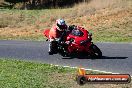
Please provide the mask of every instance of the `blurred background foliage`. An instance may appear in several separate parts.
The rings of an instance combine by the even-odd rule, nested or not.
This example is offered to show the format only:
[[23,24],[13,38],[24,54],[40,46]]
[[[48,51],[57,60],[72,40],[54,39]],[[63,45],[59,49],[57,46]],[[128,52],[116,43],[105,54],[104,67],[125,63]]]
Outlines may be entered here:
[[37,9],[52,8],[59,8],[68,7],[72,7],[72,6],[81,2],[83,2],[87,3],[91,1],[92,0],[3,0],[1,1],[2,3],[0,6],[3,7],[1,6],[6,7],[12,9],[12,8],[23,9]]

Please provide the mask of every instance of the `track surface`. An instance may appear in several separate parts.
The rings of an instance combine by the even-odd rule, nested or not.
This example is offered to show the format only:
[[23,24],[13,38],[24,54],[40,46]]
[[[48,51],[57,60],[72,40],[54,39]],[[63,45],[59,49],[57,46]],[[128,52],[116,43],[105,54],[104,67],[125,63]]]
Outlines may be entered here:
[[49,56],[47,52],[48,50],[48,42],[40,42],[22,41],[7,41],[1,40],[0,43],[0,58],[4,57],[5,58],[15,58],[23,60],[27,60],[40,61],[43,63],[48,63],[58,65],[70,66],[74,67],[72,66],[78,67],[76,66],[81,66],[88,69],[98,70],[110,72],[117,73],[127,73],[131,75],[132,75],[132,44],[122,43],[96,43],[96,44],[101,50],[103,54],[103,58],[101,59],[93,59],[95,60],[88,58],[83,58],[85,57],[79,58],[64,58],[58,54]]

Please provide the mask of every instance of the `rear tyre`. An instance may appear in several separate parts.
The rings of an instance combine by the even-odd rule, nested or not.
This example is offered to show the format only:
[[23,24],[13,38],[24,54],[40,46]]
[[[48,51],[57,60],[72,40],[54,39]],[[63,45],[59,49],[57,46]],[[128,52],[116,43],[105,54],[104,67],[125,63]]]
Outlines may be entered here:
[[91,56],[94,58],[101,58],[102,56],[102,52],[101,51],[96,45],[92,44],[90,48],[91,48],[92,52]]
[[69,55],[69,53],[63,48],[60,52],[60,54],[64,57],[68,57]]
[[59,54],[63,56],[64,57],[68,57],[69,55],[68,51],[67,50],[67,45],[62,44],[58,46],[58,48]]

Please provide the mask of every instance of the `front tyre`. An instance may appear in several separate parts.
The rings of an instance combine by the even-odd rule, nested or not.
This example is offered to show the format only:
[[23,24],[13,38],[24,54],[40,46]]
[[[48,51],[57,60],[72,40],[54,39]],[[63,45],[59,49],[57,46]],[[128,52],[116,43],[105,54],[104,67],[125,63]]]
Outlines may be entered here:
[[92,44],[90,47],[92,53],[91,54],[92,57],[95,58],[101,58],[102,56],[102,52],[101,51],[96,45]]

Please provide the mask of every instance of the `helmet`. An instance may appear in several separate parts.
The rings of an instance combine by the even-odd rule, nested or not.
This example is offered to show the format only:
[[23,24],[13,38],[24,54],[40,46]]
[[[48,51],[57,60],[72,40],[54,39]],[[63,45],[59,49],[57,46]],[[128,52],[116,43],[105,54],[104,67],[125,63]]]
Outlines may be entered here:
[[64,20],[62,19],[58,19],[57,21],[56,19],[56,24],[59,29],[59,30],[63,30],[67,28],[67,26]]

